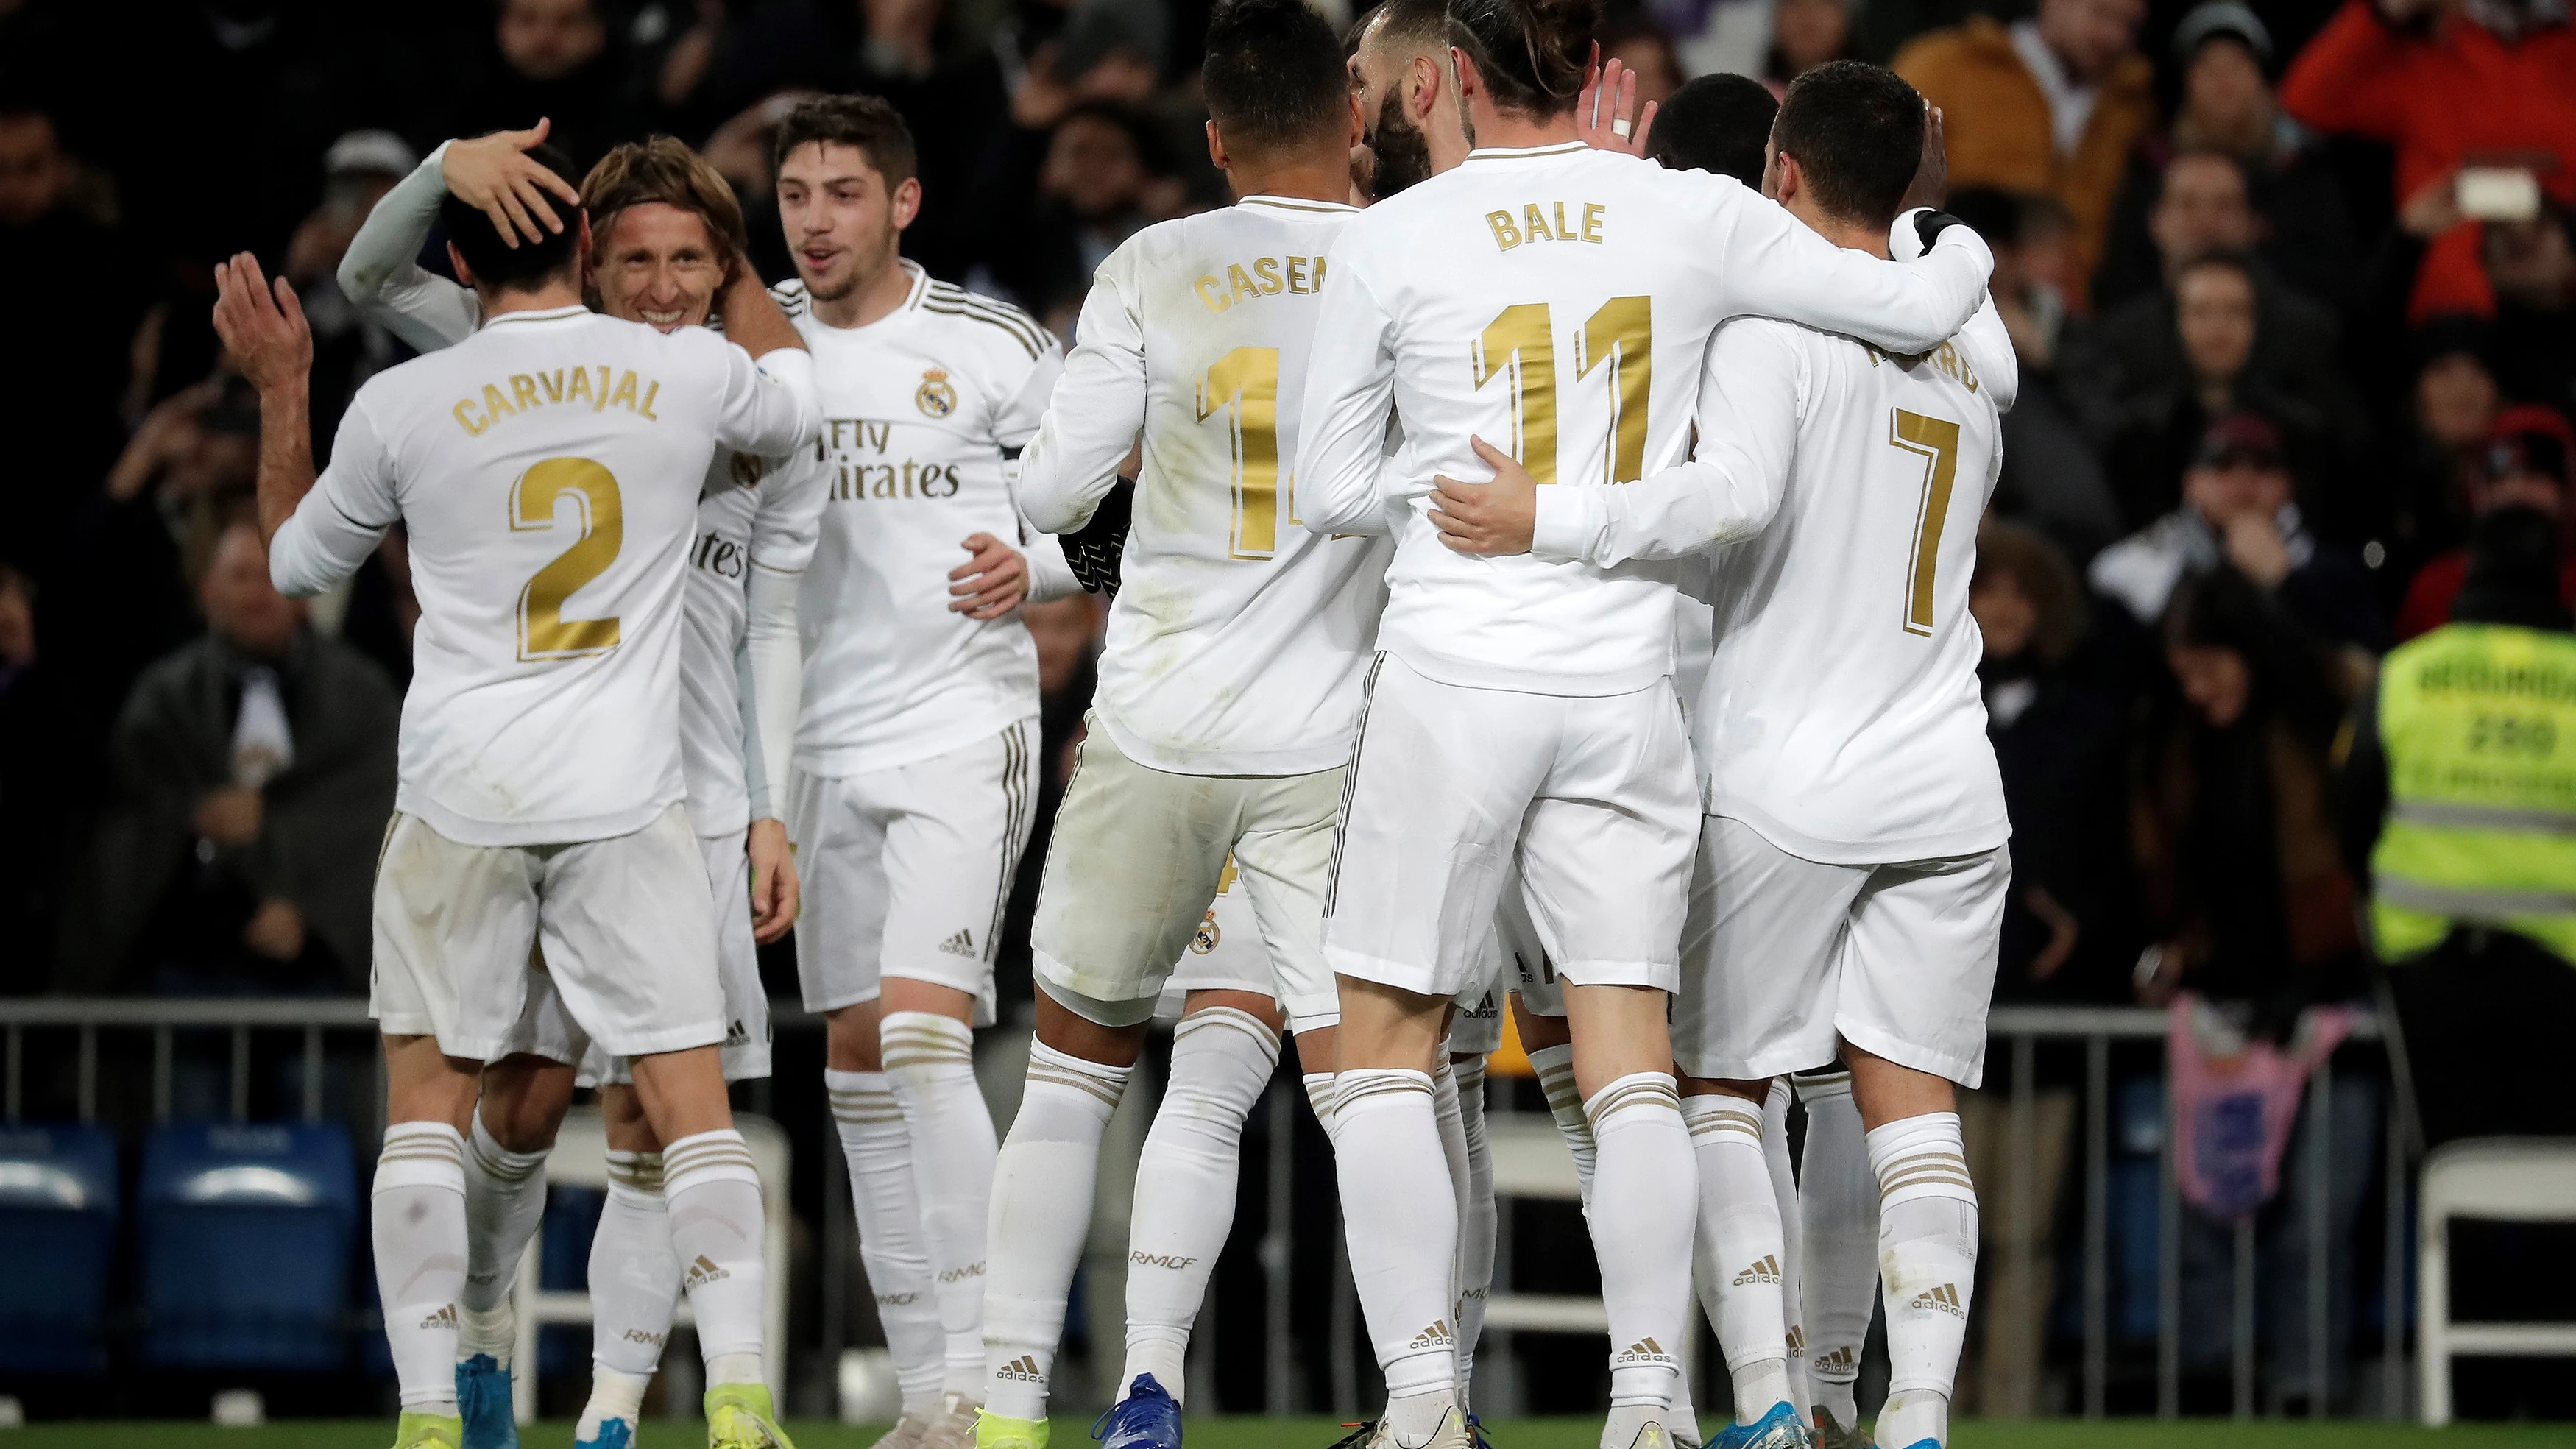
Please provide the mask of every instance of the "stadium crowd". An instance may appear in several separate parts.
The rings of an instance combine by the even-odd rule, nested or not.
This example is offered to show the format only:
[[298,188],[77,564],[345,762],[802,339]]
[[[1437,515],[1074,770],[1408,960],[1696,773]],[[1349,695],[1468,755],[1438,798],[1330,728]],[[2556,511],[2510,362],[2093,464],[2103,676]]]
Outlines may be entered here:
[[[2236,1030],[2286,1040],[2304,1008],[2365,995],[2367,948],[2355,914],[2367,844],[2340,813],[2338,736],[2385,649],[2447,621],[2473,520],[2510,504],[2570,517],[2576,462],[2576,34],[2552,0],[2038,0],[2036,11],[1970,0],[1644,0],[1602,37],[1653,98],[1706,71],[1786,81],[1835,57],[1884,59],[1945,111],[1953,211],[1986,236],[2023,381],[1972,595],[2019,864],[1997,992],[2002,1000],[2163,1003],[2185,988],[2231,1007]],[[306,607],[275,593],[250,513],[259,415],[208,326],[214,261],[247,246],[299,287],[316,331],[315,438],[327,448],[340,402],[408,350],[341,298],[331,278],[368,207],[440,140],[546,119],[576,164],[653,130],[698,145],[736,186],[763,275],[787,278],[765,138],[784,98],[819,89],[886,95],[919,137],[924,210],[903,245],[934,276],[1016,302],[1067,336],[1096,264],[1138,227],[1226,200],[1197,136],[1200,0],[505,0],[482,6],[344,6],[309,0],[0,0],[0,264],[19,281],[0,414],[13,446],[0,501],[0,992],[169,995],[356,994],[366,987],[369,869],[390,803],[412,604],[399,536],[342,592]],[[1050,796],[1087,694],[1101,611],[1087,596],[1028,608],[1044,667]],[[1025,925],[1003,948],[1026,993]]]

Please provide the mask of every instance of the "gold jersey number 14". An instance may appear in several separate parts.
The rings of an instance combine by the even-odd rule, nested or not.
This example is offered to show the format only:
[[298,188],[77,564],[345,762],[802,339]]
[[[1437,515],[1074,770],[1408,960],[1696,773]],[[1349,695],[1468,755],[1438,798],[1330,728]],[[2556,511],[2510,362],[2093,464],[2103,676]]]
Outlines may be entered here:
[[513,486],[509,524],[513,532],[557,529],[557,504],[567,497],[576,503],[578,534],[570,544],[523,585],[517,606],[518,658],[528,661],[607,653],[621,643],[620,618],[567,619],[562,616],[568,598],[610,568],[622,546],[622,501],[617,481],[605,466],[584,458],[553,458],[532,465]]
[[[1474,385],[1480,389],[1497,376],[1510,378],[1514,432],[1513,454],[1539,484],[1557,482],[1558,410],[1551,308],[1546,303],[1526,303],[1507,307],[1486,327],[1471,351]],[[1606,367],[1611,409],[1604,483],[1633,482],[1643,477],[1651,384],[1652,327],[1649,297],[1612,297],[1593,313],[1574,337],[1575,378],[1579,383]]]

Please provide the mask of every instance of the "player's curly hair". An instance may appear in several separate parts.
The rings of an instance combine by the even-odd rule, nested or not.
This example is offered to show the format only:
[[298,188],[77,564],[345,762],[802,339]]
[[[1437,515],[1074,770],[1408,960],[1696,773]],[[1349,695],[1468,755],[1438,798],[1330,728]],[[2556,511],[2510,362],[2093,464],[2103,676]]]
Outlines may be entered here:
[[741,206],[730,184],[704,157],[671,135],[656,134],[642,141],[624,143],[612,149],[593,166],[580,185],[583,204],[592,221],[594,248],[605,246],[619,212],[631,206],[656,202],[696,213],[704,220],[720,261],[728,273],[748,250],[748,234]]
[[1590,46],[1605,16],[1602,0],[1450,0],[1447,12],[1448,42],[1466,55],[1485,84],[1497,109],[1540,119],[1558,116],[1576,106],[1590,60]]

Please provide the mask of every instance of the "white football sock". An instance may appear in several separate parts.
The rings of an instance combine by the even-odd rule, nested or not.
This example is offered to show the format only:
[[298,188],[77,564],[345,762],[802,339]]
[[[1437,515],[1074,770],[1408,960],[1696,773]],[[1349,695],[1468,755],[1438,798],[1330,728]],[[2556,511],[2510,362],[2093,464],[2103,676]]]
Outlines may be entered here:
[[[1464,1251],[1468,1210],[1468,1150],[1456,1079],[1445,1040],[1436,1049],[1432,1074],[1434,1118],[1448,1181],[1452,1187],[1460,1253]],[[1467,1381],[1470,1359],[1459,1302],[1460,1279],[1457,1264],[1453,1261],[1448,1305],[1453,1337],[1453,1356],[1457,1365],[1459,1401],[1462,1407],[1468,1402]]]
[[939,1316],[945,1339],[944,1391],[976,1399],[983,1372],[982,1316],[990,1190],[998,1147],[992,1121],[973,1071],[971,1028],[965,1023],[932,1012],[894,1012],[883,1019],[881,1038],[885,1071],[902,1109],[912,1145],[915,1184],[934,1276]]
[[1610,1393],[1612,1406],[1650,1407],[1660,1415],[1669,1405],[1690,1318],[1690,1267],[1698,1191],[1690,1134],[1682,1118],[1674,1081],[1669,1073],[1634,1073],[1608,1082],[1583,1103],[1597,1151],[1591,1223],[1612,1347]]
[[1794,1173],[1788,1143],[1788,1116],[1795,1095],[1786,1075],[1774,1077],[1764,1104],[1762,1146],[1782,1235],[1781,1292],[1790,1385],[1789,1399],[1803,1421],[1814,1401],[1806,1354],[1802,1300],[1803,1238]]
[[1968,1175],[1957,1113],[1944,1112],[1899,1119],[1866,1134],[1869,1160],[1881,1186],[1880,1259],[1890,1358],[1890,1394],[1877,1423],[1875,1439],[1890,1449],[1906,1449],[1926,1439],[1946,1444],[1948,1406],[1967,1326],[1978,1247],[1977,1198]]
[[1815,1400],[1845,1429],[1858,1428],[1856,1389],[1862,1350],[1878,1298],[1879,1187],[1871,1168],[1848,1070],[1797,1076],[1794,1085],[1808,1121],[1799,1176],[1802,1252],[1802,1319],[1808,1337],[1808,1366]]
[[1336,1164],[1351,1270],[1390,1399],[1389,1415],[1401,1435],[1428,1421],[1424,1434],[1437,1427],[1439,1413],[1455,1404],[1456,1360],[1451,1295],[1457,1236],[1456,1200],[1440,1141],[1432,1077],[1415,1069],[1346,1069],[1338,1074]]
[[1497,1223],[1492,1161],[1485,1120],[1485,1058],[1452,1059],[1465,1153],[1465,1179],[1458,1265],[1457,1344],[1459,1387],[1462,1406],[1473,1404],[1474,1355],[1480,1340],[1492,1279]]
[[458,1350],[459,1360],[479,1354],[491,1356],[504,1371],[511,1367],[516,1335],[511,1296],[520,1259],[542,1220],[546,1200],[545,1151],[522,1153],[506,1150],[487,1128],[478,1110],[471,1121],[464,1164],[468,1256],[466,1276],[459,1303],[462,1314]]
[[673,1249],[661,1154],[612,1150],[607,1153],[608,1190],[590,1252],[588,1274],[594,1319],[594,1368],[648,1381],[658,1366],[680,1293],[680,1273]]
[[1176,1027],[1168,1083],[1140,1155],[1134,1191],[1126,1288],[1126,1363],[1119,1380],[1121,1392],[1140,1374],[1149,1373],[1176,1399],[1184,1398],[1186,1353],[1195,1317],[1234,1221],[1243,1122],[1267,1087],[1277,1065],[1280,1038],[1268,1023],[1240,1009],[1219,1006],[1189,1013]]
[[945,1376],[945,1341],[916,1191],[909,1130],[886,1074],[825,1070],[827,1095],[848,1167],[863,1263],[896,1373],[904,1413],[925,1418],[938,1408]]
[[651,1382],[651,1374],[634,1375],[594,1363],[592,1387],[576,1424],[575,1443],[594,1441],[599,1438],[602,1425],[609,1420],[624,1420],[631,1430],[640,1424],[644,1396]]
[[754,1162],[738,1130],[727,1128],[693,1134],[664,1145],[664,1187],[674,1255],[692,1311],[709,1385],[762,1381],[764,1284],[762,1192]]
[[1310,1103],[1310,1108],[1330,1140],[1334,1130],[1335,1074],[1327,1072],[1306,1072],[1301,1075],[1301,1083]]
[[467,1256],[463,1136],[445,1122],[392,1123],[387,1129],[371,1191],[371,1230],[380,1299],[403,1409],[435,1415],[456,1415],[455,1353]]
[[1568,1044],[1538,1049],[1528,1054],[1554,1121],[1572,1156],[1587,1218],[1590,1212],[1596,1152],[1592,1131],[1574,1075],[1572,1046]]
[[1698,1223],[1717,1306],[1715,1326],[1733,1384],[1736,1423],[1749,1425],[1790,1397],[1781,1268],[1784,1247],[1777,1206],[1761,1144],[1762,1109],[1753,1103],[1730,1095],[1706,1093],[1682,1100],[1696,1156],[1700,1197]]
[[1059,1347],[1070,1289],[1090,1227],[1102,1137],[1133,1070],[1089,1061],[1033,1041],[1021,1106],[996,1162],[988,1237],[992,1252],[984,1312],[984,1367],[979,1398],[988,1413],[1019,1419],[1044,1419],[1053,1362]]

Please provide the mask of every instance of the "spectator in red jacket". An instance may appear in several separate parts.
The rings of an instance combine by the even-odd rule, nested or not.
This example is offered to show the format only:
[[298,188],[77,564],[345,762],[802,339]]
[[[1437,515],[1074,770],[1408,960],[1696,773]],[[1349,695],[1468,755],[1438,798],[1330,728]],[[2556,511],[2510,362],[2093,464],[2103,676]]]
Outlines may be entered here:
[[[2478,517],[2507,506],[2534,508],[2555,518],[2563,517],[2567,500],[2576,494],[2576,432],[2558,412],[2545,407],[2526,405],[2505,410],[2492,428],[2479,470],[2469,486],[2471,512]],[[2466,548],[2455,548],[2433,558],[2413,577],[2394,627],[2400,642],[2450,622],[2453,602],[2464,581],[2469,560]],[[2560,592],[2562,600],[2576,602],[2576,554],[2561,561]]]
[[[2396,147],[2396,198],[2402,203],[2439,195],[2464,165],[2519,165],[2536,173],[2544,190],[2562,204],[2576,202],[2576,33],[2567,26],[2565,5],[2533,0],[2349,0],[2289,68],[2279,100],[2296,119],[2321,130],[2365,136]],[[2445,311],[2493,312],[2493,298],[2479,263],[2479,226],[2462,220],[2435,238],[2418,276],[2411,311],[2418,318]]]

